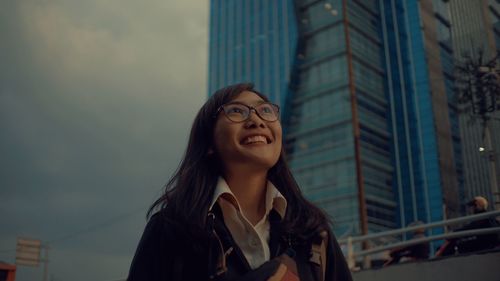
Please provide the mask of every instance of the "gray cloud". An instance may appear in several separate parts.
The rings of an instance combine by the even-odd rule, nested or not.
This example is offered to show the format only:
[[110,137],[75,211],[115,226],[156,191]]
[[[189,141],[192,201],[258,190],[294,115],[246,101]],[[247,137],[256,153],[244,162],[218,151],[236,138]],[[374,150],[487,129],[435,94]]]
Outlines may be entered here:
[[[0,236],[0,260],[14,262],[14,252],[3,251],[14,248],[17,234],[49,241],[83,231],[81,235],[54,242],[51,248],[50,270],[55,280],[111,280],[125,276],[143,227],[146,208],[158,195],[181,158],[192,119],[205,98],[206,92],[208,2],[200,1],[90,1],[25,0],[4,2],[0,15],[0,153],[0,213],[4,214]],[[16,279],[22,281],[40,278],[41,270],[19,267]]]

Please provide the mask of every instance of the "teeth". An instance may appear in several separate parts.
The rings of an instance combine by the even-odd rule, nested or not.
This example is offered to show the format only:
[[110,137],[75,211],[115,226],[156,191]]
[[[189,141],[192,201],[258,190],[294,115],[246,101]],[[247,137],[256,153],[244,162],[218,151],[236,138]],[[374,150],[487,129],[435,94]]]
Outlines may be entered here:
[[260,142],[265,143],[267,143],[267,141],[266,137],[259,135],[255,136],[252,136],[245,139],[244,144],[256,143]]

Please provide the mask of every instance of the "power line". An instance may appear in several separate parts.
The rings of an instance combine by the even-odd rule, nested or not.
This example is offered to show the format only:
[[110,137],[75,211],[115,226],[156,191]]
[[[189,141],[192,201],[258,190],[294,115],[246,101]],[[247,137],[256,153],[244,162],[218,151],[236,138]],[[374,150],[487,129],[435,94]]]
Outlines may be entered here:
[[72,239],[81,235],[93,232],[102,228],[108,227],[119,222],[124,220],[134,215],[139,213],[139,211],[144,211],[146,207],[141,207],[131,211],[111,218],[107,220],[94,225],[89,226],[76,232],[67,234],[55,239],[45,242],[48,244],[60,243],[61,242]]
[[[128,212],[118,215],[107,220],[101,222],[97,224],[91,225],[85,228],[75,232],[67,234],[55,239],[47,241],[46,244],[51,244],[58,243],[75,238],[84,234],[87,234],[106,227],[110,226],[126,219],[141,212],[146,210],[146,207],[140,207]],[[0,254],[5,253],[14,252],[17,250],[15,249],[8,249],[0,250]]]
[[7,249],[3,250],[0,250],[0,254],[12,252],[16,251],[16,249]]

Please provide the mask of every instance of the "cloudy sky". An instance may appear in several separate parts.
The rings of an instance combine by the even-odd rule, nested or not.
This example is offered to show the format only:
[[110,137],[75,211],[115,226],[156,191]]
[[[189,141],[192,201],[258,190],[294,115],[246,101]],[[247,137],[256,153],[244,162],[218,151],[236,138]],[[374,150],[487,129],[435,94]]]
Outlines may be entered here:
[[[49,280],[62,281],[111,281],[125,278],[132,256],[145,224],[146,209],[161,192],[162,187],[177,166],[184,150],[190,125],[206,94],[208,1],[156,0],[139,1],[129,0],[0,0],[0,261],[15,263],[16,236],[34,238],[50,245]],[[43,269],[18,266],[17,281],[42,280]]]

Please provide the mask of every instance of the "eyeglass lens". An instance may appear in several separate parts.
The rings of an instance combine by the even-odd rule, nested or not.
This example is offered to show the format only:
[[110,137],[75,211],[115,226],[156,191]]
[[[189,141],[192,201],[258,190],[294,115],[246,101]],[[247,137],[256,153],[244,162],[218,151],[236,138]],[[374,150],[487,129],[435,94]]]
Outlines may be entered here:
[[250,107],[246,105],[237,103],[227,104],[223,106],[224,112],[228,118],[232,121],[236,122],[240,122],[244,121],[248,119],[250,115],[251,109],[255,109],[258,116],[264,120],[269,121],[276,121],[278,118],[278,110],[277,106],[270,103],[263,103],[255,107]]

